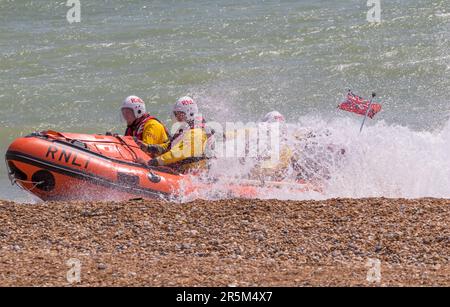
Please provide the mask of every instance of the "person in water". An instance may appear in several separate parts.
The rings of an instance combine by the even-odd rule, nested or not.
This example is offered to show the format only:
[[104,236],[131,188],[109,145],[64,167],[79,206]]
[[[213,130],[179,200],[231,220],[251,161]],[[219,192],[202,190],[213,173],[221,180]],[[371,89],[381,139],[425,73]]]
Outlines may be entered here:
[[125,132],[125,136],[130,136],[134,137],[137,144],[143,151],[154,157],[166,152],[170,145],[170,135],[166,127],[155,117],[146,112],[145,102],[140,98],[136,96],[128,96],[123,102],[121,108],[122,115],[127,124],[127,128]]
[[163,154],[149,161],[147,165],[154,166],[168,166],[184,173],[198,171],[207,168],[208,151],[212,144],[213,132],[209,131],[204,118],[198,114],[198,107],[196,102],[190,97],[186,96],[178,99],[173,109],[173,114],[180,127],[171,139],[171,145],[169,150]]

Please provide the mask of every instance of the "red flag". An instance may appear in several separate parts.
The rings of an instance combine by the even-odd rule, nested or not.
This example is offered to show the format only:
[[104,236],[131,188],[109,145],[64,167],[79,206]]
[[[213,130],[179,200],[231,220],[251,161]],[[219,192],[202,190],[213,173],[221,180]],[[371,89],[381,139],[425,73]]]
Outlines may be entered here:
[[[339,105],[338,108],[350,112],[362,115],[365,115],[368,109],[370,102],[371,101],[365,100],[363,98],[356,95],[351,92],[350,91],[347,95],[347,100]],[[377,113],[381,111],[382,106],[381,105],[373,102],[368,113],[368,118],[369,116],[372,120]]]

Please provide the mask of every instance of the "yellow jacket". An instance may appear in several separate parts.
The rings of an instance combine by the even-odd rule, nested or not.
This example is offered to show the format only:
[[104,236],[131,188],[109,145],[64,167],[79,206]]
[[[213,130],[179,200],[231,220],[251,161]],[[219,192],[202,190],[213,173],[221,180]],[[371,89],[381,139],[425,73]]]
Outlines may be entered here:
[[293,152],[289,146],[285,145],[281,145],[279,155],[279,159],[276,161],[272,161],[269,159],[262,162],[260,166],[260,170],[262,170],[264,174],[269,174],[274,173],[278,176],[279,176],[289,168],[291,164],[291,160],[293,156]]
[[148,145],[157,145],[161,148],[160,151],[161,153],[166,152],[170,144],[170,140],[165,128],[158,120],[154,119],[149,119],[144,125],[142,136],[142,142]]
[[[293,159],[294,154],[291,148],[286,144],[282,141],[280,145],[279,152],[279,159],[273,161],[270,159],[266,158],[250,172],[252,176],[260,177],[260,176],[277,178],[278,179],[282,179],[285,175],[291,165],[292,157]],[[239,132],[244,136],[249,136],[249,137],[253,134],[254,137],[257,136],[258,128],[248,127],[243,129],[227,131],[224,133],[224,137],[226,140],[236,138]]]
[[158,157],[157,156],[158,165],[165,166],[177,166],[180,171],[188,171],[194,169],[203,169],[207,167],[205,156],[206,146],[208,141],[208,137],[204,129],[200,128],[195,128],[186,131],[180,138],[180,140],[175,142],[170,150]]
[[251,170],[251,177],[263,178],[273,180],[283,180],[286,176],[291,164],[291,161],[293,154],[292,150],[287,146],[282,145],[280,149],[279,160],[275,161],[272,161],[269,159],[261,161],[261,163]]

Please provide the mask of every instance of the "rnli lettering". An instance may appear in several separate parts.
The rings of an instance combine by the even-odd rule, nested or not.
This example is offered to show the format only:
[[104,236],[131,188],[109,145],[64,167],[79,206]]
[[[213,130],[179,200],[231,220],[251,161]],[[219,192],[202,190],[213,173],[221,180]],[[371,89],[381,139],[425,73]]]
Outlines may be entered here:
[[48,151],[46,155],[46,158],[48,158],[50,154],[52,155],[52,159],[55,159],[55,155],[58,151],[58,148],[54,146],[49,146]]
[[61,161],[64,156],[64,158],[66,163],[69,163],[70,159],[70,158],[72,154],[71,152],[67,152],[64,150],[62,150],[59,158],[59,161]]
[[62,149],[52,145],[48,147],[48,152],[47,150],[46,158],[50,158],[54,160],[56,160],[79,167],[84,167],[86,170],[90,162],[90,158],[86,157],[81,157],[83,158],[78,157],[78,154],[65,149]]
[[81,164],[76,163],[77,158],[77,154],[75,154],[73,160],[72,161],[72,165],[78,166],[81,167]]

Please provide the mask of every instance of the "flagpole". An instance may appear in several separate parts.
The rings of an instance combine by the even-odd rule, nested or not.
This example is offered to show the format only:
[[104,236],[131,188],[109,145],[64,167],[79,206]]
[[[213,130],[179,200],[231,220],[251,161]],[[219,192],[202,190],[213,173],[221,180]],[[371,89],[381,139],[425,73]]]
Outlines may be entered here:
[[360,128],[360,133],[362,132],[365,122],[371,108],[372,103],[374,98],[376,97],[376,93],[374,91],[372,94],[372,97],[370,101],[364,118],[362,124]]

